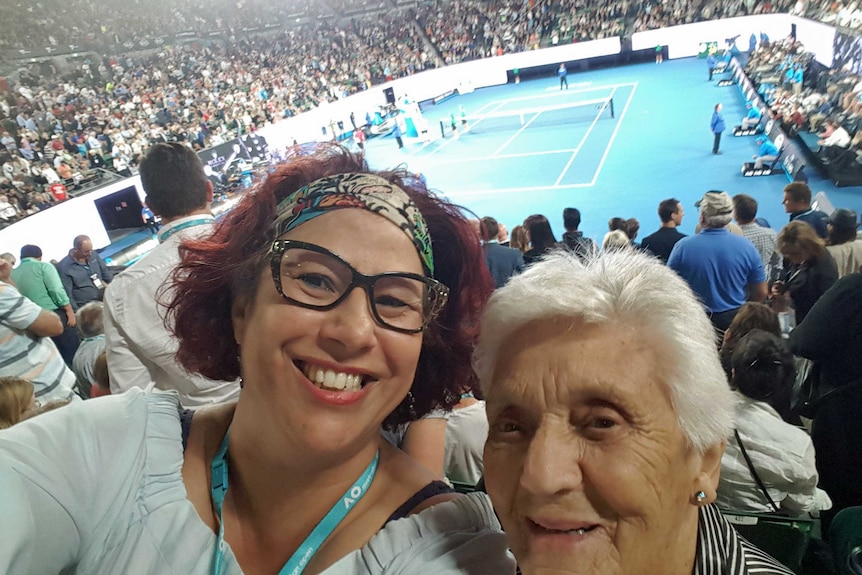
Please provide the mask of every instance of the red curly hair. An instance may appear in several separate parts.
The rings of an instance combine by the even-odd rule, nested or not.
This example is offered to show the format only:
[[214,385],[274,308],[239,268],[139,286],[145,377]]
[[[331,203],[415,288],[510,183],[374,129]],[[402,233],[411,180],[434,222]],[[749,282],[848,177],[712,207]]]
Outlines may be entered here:
[[386,419],[385,426],[391,427],[420,418],[435,408],[449,409],[458,402],[462,388],[478,387],[471,365],[471,353],[478,334],[479,315],[494,286],[485,265],[480,246],[460,208],[430,192],[422,181],[403,167],[390,171],[372,171],[363,158],[338,145],[324,143],[311,155],[291,159],[278,167],[217,224],[212,236],[185,242],[180,248],[181,262],[173,274],[173,298],[168,304],[168,323],[179,341],[177,360],[189,371],[212,379],[229,381],[240,377],[239,347],[233,335],[231,308],[237,298],[253,298],[263,270],[268,263],[267,255],[274,237],[271,227],[280,201],[303,186],[323,177],[343,173],[373,173],[402,188],[412,200],[424,217],[431,237],[436,279],[450,287],[450,298],[444,309],[426,329],[412,389],[412,402],[406,398]]

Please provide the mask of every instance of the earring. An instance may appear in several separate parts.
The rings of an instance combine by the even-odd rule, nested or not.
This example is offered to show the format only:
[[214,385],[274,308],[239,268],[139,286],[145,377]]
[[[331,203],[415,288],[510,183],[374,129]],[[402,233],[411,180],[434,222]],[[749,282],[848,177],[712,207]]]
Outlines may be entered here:
[[698,504],[702,504],[706,499],[707,497],[704,491],[698,491],[695,495]]
[[411,420],[416,420],[417,416],[415,406],[415,399],[412,393],[411,389],[406,396],[408,414],[409,414]]

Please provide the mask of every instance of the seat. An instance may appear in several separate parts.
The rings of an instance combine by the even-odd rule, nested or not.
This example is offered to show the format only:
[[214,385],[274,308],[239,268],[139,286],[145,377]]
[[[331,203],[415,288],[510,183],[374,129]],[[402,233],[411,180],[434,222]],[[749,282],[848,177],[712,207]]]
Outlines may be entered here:
[[829,539],[835,564],[836,575],[862,575],[862,506],[843,508],[834,518],[829,529]]
[[722,515],[732,524],[739,534],[759,549],[767,553],[775,559],[796,573],[802,573],[802,561],[808,546],[815,520],[808,517],[787,517],[778,515],[746,512],[742,511],[723,511]]

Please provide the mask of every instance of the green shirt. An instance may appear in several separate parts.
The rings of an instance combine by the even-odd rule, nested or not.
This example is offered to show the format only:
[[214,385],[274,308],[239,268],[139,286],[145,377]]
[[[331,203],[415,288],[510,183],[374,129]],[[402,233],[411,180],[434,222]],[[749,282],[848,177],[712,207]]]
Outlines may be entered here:
[[11,276],[20,293],[42,308],[48,310],[53,310],[64,307],[70,303],[69,297],[63,286],[58,272],[53,264],[32,258],[24,258],[16,269],[12,271]]

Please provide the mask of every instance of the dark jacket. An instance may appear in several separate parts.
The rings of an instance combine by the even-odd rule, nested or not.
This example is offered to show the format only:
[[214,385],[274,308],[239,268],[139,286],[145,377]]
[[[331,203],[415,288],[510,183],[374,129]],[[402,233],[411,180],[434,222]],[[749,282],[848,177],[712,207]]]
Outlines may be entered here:
[[575,253],[582,261],[589,257],[598,253],[597,247],[594,241],[590,238],[583,236],[582,232],[578,231],[566,231],[563,236],[563,242],[567,249]]
[[504,285],[510,277],[520,272],[524,266],[524,260],[520,250],[513,248],[503,246],[495,241],[483,244],[482,249],[486,264],[490,272],[496,289]]
[[821,296],[837,281],[838,277],[837,265],[828,250],[824,249],[817,258],[801,264],[785,264],[781,278],[784,282],[791,297],[796,314],[796,321],[797,325],[803,321],[808,313]]

